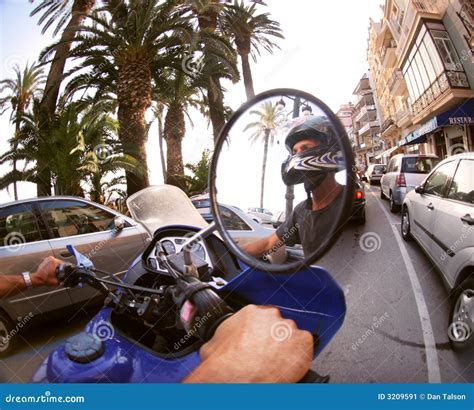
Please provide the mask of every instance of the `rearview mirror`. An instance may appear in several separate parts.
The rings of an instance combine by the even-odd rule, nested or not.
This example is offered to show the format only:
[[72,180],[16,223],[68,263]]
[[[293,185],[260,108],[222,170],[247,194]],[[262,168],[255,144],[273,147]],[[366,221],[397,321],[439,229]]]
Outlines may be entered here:
[[[351,144],[339,119],[322,101],[305,92],[289,89],[276,89],[261,94],[249,101],[234,113],[220,133],[211,163],[209,184],[211,205],[217,228],[231,250],[242,262],[257,269],[275,273],[295,271],[314,262],[330,249],[337,239],[352,207],[355,180]],[[234,212],[239,220],[222,211],[225,207],[240,211],[252,208],[265,208],[274,213],[285,212],[287,216],[282,224],[275,230],[271,221],[255,224],[251,217],[243,212]],[[273,254],[286,245],[287,260],[283,263],[271,263]]]

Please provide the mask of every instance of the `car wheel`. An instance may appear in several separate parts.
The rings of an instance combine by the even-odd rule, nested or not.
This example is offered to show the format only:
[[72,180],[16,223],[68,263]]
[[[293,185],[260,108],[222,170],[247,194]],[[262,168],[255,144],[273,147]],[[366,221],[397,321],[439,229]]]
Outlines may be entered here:
[[13,325],[9,317],[4,313],[0,311],[0,357],[6,357],[10,355],[14,351],[16,343],[17,337],[16,335],[12,335]]
[[390,202],[390,211],[393,213],[398,213],[400,208],[399,209],[399,205],[395,204],[393,197],[393,195],[391,191],[390,194],[389,198]]
[[402,210],[401,223],[401,232],[402,236],[405,241],[410,241],[412,237],[411,234],[410,221],[409,216],[409,212],[407,208],[407,206],[404,206]]
[[450,315],[450,324],[448,330],[448,335],[452,349],[459,352],[465,350],[473,345],[474,335],[474,276],[471,276],[459,285],[454,294],[454,303],[453,303]]

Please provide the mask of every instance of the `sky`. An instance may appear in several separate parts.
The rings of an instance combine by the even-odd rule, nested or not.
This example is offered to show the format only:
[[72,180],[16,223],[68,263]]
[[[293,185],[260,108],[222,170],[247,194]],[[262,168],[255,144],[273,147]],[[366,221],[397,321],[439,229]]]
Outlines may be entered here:
[[[383,0],[294,0],[290,2],[281,0],[267,0],[268,7],[260,9],[271,14],[271,18],[281,23],[285,39],[277,41],[281,48],[270,55],[265,53],[259,58],[257,63],[251,62],[255,91],[259,93],[274,88],[296,88],[310,93],[321,99],[335,112],[341,104],[355,99],[352,93],[367,68],[367,46],[369,19],[379,20],[382,15],[381,7]],[[12,67],[16,64],[24,65],[35,60],[42,49],[51,43],[51,31],[42,36],[36,19],[28,16],[34,6],[27,0],[0,0],[0,79],[10,78],[13,72]],[[206,120],[202,119],[197,112],[192,112],[193,126],[188,121],[186,137],[183,142],[183,154],[185,162],[197,162],[204,148],[212,148],[212,133]],[[159,155],[156,122],[151,128],[147,145],[148,164],[151,184],[163,183]],[[242,81],[236,84],[225,83],[227,90],[225,102],[235,111],[246,99]],[[13,130],[8,123],[9,111],[0,117],[0,154],[8,149],[7,139],[11,137]],[[19,190],[20,198],[34,197],[37,191],[33,184],[21,183]],[[13,201],[13,193],[13,189],[0,191],[0,203]],[[8,167],[2,166],[0,173],[6,172]]]

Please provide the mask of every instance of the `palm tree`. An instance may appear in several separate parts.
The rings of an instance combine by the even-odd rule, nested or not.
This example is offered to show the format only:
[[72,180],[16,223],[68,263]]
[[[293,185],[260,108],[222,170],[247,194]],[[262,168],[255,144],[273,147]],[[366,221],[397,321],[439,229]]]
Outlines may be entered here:
[[[22,72],[18,65],[14,66],[15,79],[6,79],[0,82],[0,94],[4,94],[0,99],[0,115],[4,113],[7,109],[11,109],[10,121],[15,127],[15,134],[12,143],[12,150],[16,150],[20,136],[21,119],[27,111],[32,100],[39,97],[42,92],[42,87],[44,83],[44,77],[42,68],[34,64],[30,65],[27,64]],[[18,201],[17,183],[13,181],[14,189],[14,198]],[[16,174],[17,170],[17,162],[13,159],[13,173]]]
[[[40,0],[41,2],[30,14],[30,16],[36,15],[42,13],[40,18],[38,24],[43,26],[42,32],[43,34],[57,21],[57,25],[53,33],[55,37],[63,28],[60,42],[44,56],[44,63],[51,56],[49,72],[47,77],[44,94],[41,103],[41,119],[40,126],[44,135],[48,134],[50,123],[53,119],[55,112],[66,61],[73,41],[78,29],[86,17],[94,7],[96,0]],[[38,195],[51,195],[51,173],[46,164],[39,163],[39,168],[40,174],[37,187]]]
[[[207,91],[207,102],[209,110],[209,116],[212,124],[213,130],[214,141],[217,141],[218,136],[226,121],[226,110],[224,104],[224,90],[221,84],[221,78],[227,78],[234,82],[239,81],[239,74],[236,65],[236,58],[235,53],[221,29],[220,24],[220,17],[224,8],[220,0],[187,0],[191,5],[191,10],[197,18],[199,39],[204,40],[204,64],[212,67],[221,64],[221,70],[208,70],[211,74],[208,76],[206,89]],[[219,54],[222,59],[216,56]]]
[[260,47],[272,54],[274,48],[280,48],[277,44],[271,41],[270,37],[284,38],[279,23],[269,18],[269,13],[256,14],[256,3],[246,6],[243,1],[235,0],[234,5],[229,5],[224,9],[223,18],[223,26],[224,32],[230,36],[235,44],[238,53],[241,59],[243,77],[247,99],[254,97],[255,93],[253,83],[252,74],[249,61],[249,55],[251,55],[255,63],[260,52]]
[[197,108],[203,105],[203,99],[198,97],[204,83],[203,77],[191,77],[179,70],[174,70],[174,72],[170,77],[170,86],[168,95],[163,100],[168,108],[165,118],[164,129],[164,135],[167,145],[167,172],[166,183],[185,189],[184,168],[182,152],[182,141],[186,133],[185,114],[190,119],[188,109],[192,107]]
[[205,192],[208,186],[209,172],[210,164],[212,155],[211,151],[206,149],[202,152],[200,160],[196,164],[189,163],[185,165],[185,168],[193,174],[191,175],[185,175],[186,187],[185,191],[189,197]]
[[[139,174],[143,172],[143,166],[134,159],[122,154],[115,135],[117,125],[101,107],[89,107],[88,112],[82,113],[78,103],[66,104],[60,103],[59,108],[51,125],[49,134],[46,139],[40,127],[40,101],[34,100],[33,111],[22,116],[21,140],[17,149],[6,152],[0,158],[0,165],[13,159],[26,161],[24,170],[15,172],[11,171],[0,177],[0,190],[4,188],[14,181],[26,181],[36,183],[41,176],[40,164],[48,164],[54,183],[55,194],[84,196],[84,183],[93,187],[92,180],[98,176],[104,177],[108,172],[114,173],[123,169],[128,169]],[[109,146],[111,155],[106,158],[99,158],[95,146]]]
[[284,115],[277,105],[267,101],[262,104],[259,110],[254,110],[250,111],[250,115],[255,115],[259,118],[257,120],[246,125],[244,131],[253,130],[253,132],[249,139],[253,143],[260,141],[262,141],[264,146],[262,166],[260,203],[260,207],[263,208],[264,193],[265,185],[265,177],[268,149],[269,147],[273,145],[276,132],[285,119]]
[[[97,87],[97,93],[112,92],[116,94],[118,103],[119,137],[125,153],[132,155],[142,164],[146,164],[146,156],[145,145],[147,137],[147,128],[144,115],[152,103],[152,73],[159,72],[172,65],[181,65],[177,60],[178,53],[191,37],[192,29],[187,18],[184,17],[185,9],[177,6],[175,1],[144,0],[139,2],[129,2],[125,0],[110,0],[89,16],[92,23],[79,29],[76,39],[76,44],[70,52],[71,57],[82,59],[81,63],[73,69],[71,73],[86,69],[92,69],[88,73],[79,75],[73,84],[80,87]],[[148,175],[137,176],[126,171],[128,196],[149,185]]]

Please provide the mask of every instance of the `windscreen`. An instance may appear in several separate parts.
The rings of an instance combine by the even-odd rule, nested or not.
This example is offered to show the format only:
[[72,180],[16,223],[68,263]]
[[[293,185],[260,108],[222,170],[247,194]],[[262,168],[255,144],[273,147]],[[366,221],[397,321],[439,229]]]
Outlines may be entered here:
[[185,225],[203,228],[208,225],[193,205],[191,201],[182,190],[176,187],[169,185],[161,185],[159,186],[152,186],[142,190],[134,194],[128,198],[127,203],[128,208],[133,219],[142,224],[152,236],[158,228],[169,225]]

